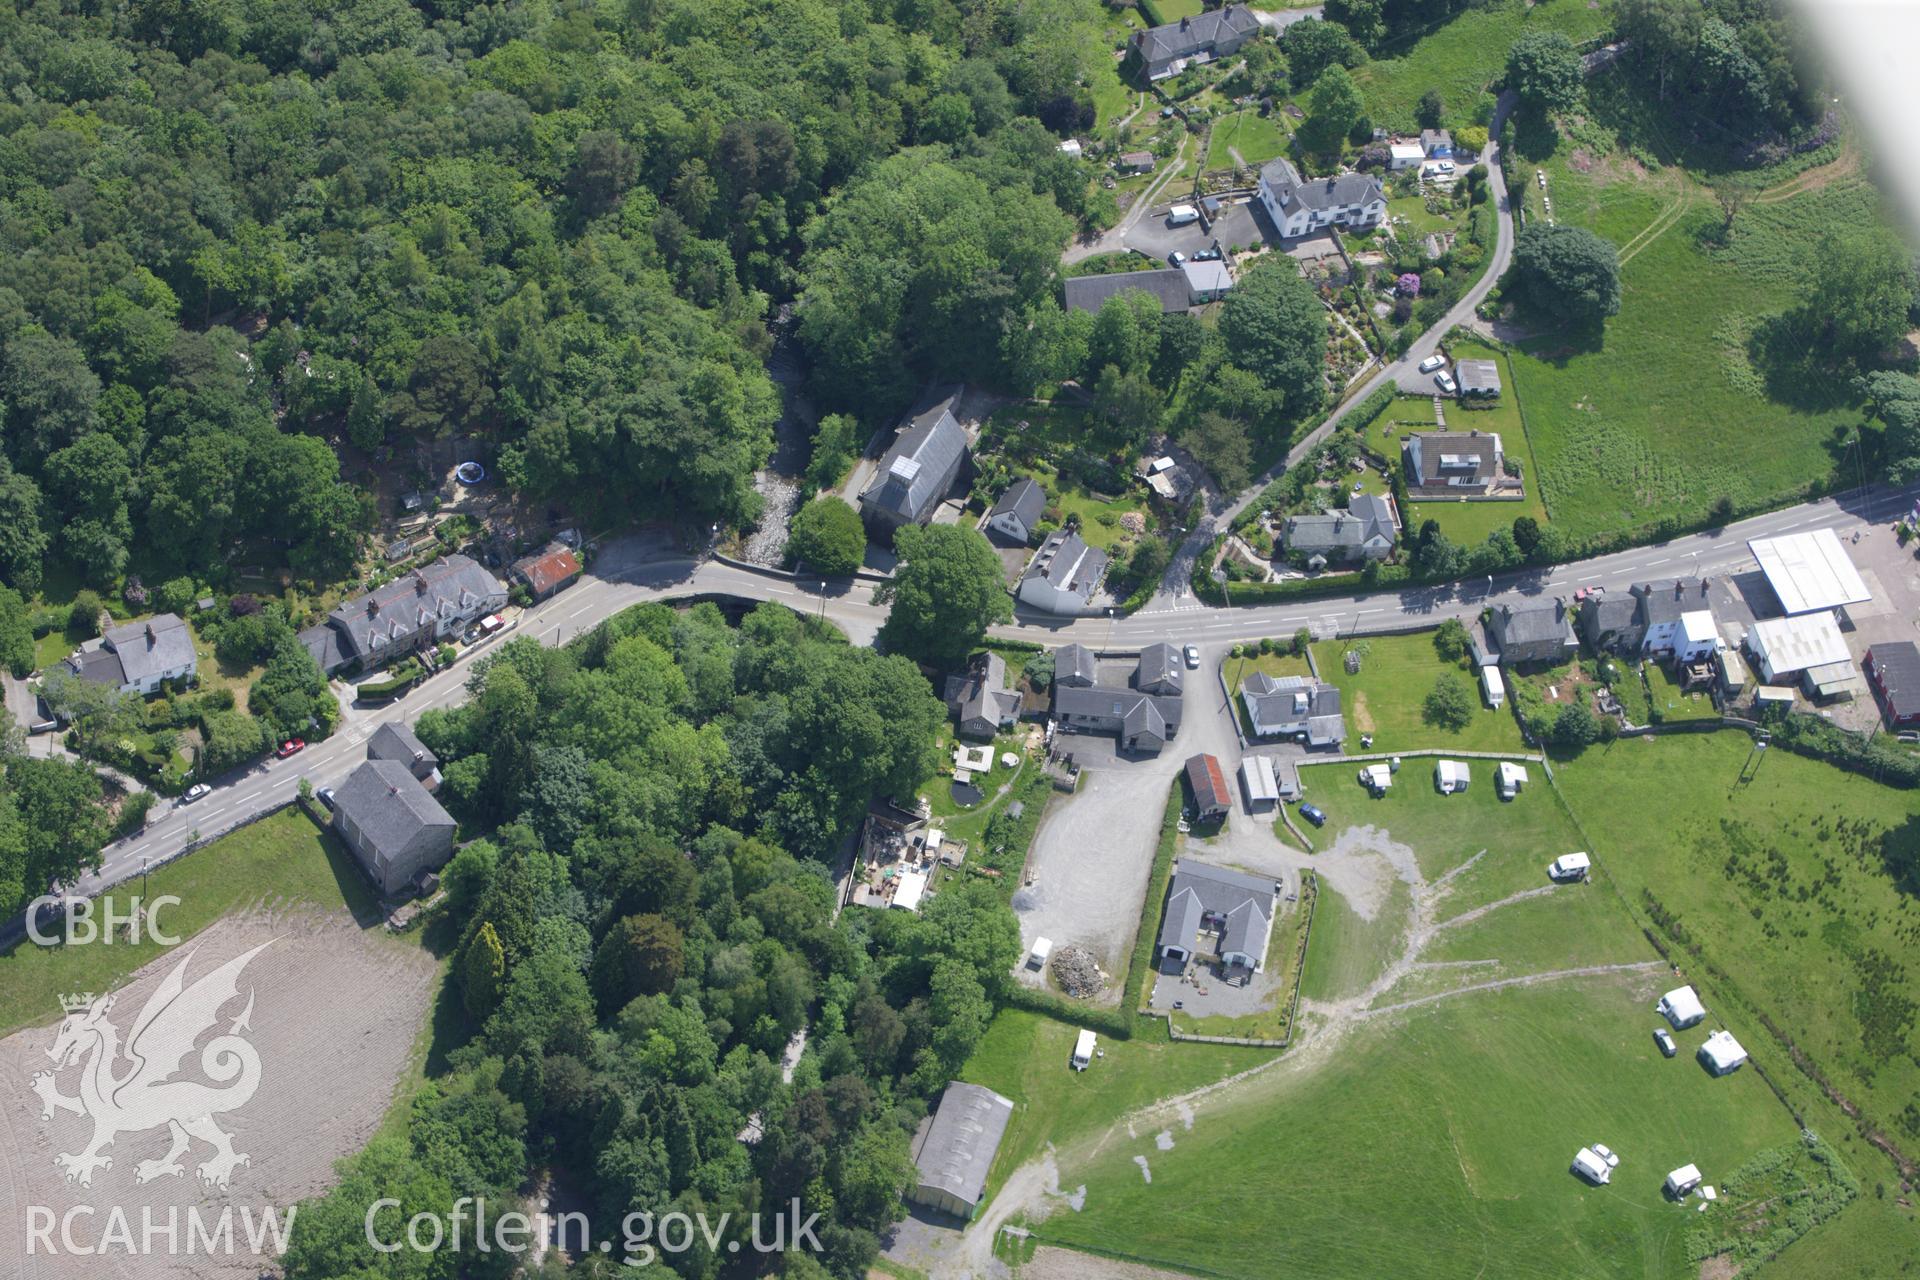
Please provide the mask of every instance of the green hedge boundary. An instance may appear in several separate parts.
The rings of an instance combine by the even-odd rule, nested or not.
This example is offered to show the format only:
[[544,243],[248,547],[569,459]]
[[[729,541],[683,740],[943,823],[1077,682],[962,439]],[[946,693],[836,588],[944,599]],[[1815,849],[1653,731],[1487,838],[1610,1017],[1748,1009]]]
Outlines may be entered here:
[[1152,953],[1157,934],[1154,926],[1160,914],[1178,844],[1178,824],[1183,802],[1182,780],[1176,778],[1170,789],[1163,816],[1163,821],[1141,913],[1123,995],[1123,1007],[1131,1015],[1140,1012],[1142,995],[1152,963]]

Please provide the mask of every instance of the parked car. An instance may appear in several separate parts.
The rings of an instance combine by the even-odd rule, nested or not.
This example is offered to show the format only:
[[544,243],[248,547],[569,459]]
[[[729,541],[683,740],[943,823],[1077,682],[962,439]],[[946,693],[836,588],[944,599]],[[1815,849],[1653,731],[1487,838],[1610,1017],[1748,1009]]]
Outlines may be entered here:
[[1311,803],[1301,803],[1299,811],[1302,817],[1317,827],[1323,827],[1327,820],[1325,813],[1315,805]]
[[1456,391],[1457,385],[1450,373],[1444,370],[1434,375],[1434,381],[1443,393],[1452,394]]
[[1198,669],[1200,665],[1200,653],[1196,645],[1188,644],[1183,649],[1185,662],[1188,669]]
[[282,743],[276,752],[276,756],[281,759],[288,758],[304,749],[306,745],[303,739],[293,738]]
[[504,621],[499,614],[492,614],[485,617],[477,624],[484,634],[491,635],[502,629],[504,625]]
[[320,802],[331,812],[336,806],[336,799],[335,790],[330,787],[320,789],[316,794]]
[[1168,262],[1170,266],[1177,267],[1187,260],[1185,255],[1177,250],[1168,254]]
[[1455,172],[1455,164],[1451,161],[1443,160],[1439,162],[1437,167],[1442,174],[1451,174]]
[[1223,252],[1217,246],[1196,251],[1191,257],[1191,261],[1216,261],[1223,259]]
[[1657,1028],[1653,1034],[1655,1041],[1663,1055],[1668,1058],[1673,1058],[1677,1053],[1677,1046],[1672,1035],[1666,1028]]
[[191,785],[183,794],[180,803],[185,804],[197,801],[209,794],[211,789],[209,785],[202,783]]
[[1920,743],[1920,734],[1912,731],[1904,731],[1896,734],[1896,740],[1901,743],[1912,744]]
[[1418,364],[1418,368],[1421,373],[1430,373],[1444,367],[1446,363],[1446,358],[1443,354],[1435,353]]

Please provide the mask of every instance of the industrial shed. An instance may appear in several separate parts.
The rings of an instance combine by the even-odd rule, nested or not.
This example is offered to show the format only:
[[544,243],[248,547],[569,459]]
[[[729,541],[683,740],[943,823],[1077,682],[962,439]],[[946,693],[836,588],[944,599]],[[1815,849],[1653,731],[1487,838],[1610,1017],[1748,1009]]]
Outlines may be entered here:
[[1013,1102],[984,1086],[954,1081],[948,1085],[934,1114],[917,1135],[913,1151],[918,1176],[906,1195],[909,1200],[962,1218],[971,1218],[981,1204],[989,1171],[1011,1116]]

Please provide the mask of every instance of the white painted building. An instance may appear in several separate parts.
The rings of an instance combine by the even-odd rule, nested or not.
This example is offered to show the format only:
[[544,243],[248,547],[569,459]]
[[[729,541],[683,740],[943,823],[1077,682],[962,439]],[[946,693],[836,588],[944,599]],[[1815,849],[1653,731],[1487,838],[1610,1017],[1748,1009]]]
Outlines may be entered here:
[[1356,228],[1376,226],[1386,217],[1386,197],[1378,179],[1361,173],[1344,173],[1331,178],[1304,180],[1285,158],[1277,158],[1263,165],[1256,195],[1280,234],[1289,239],[1312,234],[1334,225]]

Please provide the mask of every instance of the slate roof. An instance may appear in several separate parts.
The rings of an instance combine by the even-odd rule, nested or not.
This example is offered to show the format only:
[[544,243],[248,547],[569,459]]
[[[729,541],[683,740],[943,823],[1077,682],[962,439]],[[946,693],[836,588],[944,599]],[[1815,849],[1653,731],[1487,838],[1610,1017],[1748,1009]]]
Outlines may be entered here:
[[1183,685],[1184,671],[1180,654],[1172,644],[1162,642],[1146,646],[1141,650],[1135,683],[1137,688],[1146,689],[1155,684],[1169,684],[1177,690]]
[[1289,516],[1285,522],[1285,540],[1288,548],[1308,552],[1325,550],[1359,548],[1376,537],[1384,537],[1390,545],[1396,536],[1390,505],[1383,496],[1367,494],[1352,499],[1347,509],[1320,514]]
[[1608,596],[1589,600],[1582,608],[1582,629],[1591,642],[1606,634],[1624,631],[1634,625],[1639,606],[1638,598],[1631,594],[1624,596]]
[[1896,641],[1872,645],[1868,654],[1875,680],[1883,692],[1890,713],[1895,719],[1906,720],[1920,715],[1920,647],[1909,641]]
[[1496,608],[1500,642],[1503,647],[1547,641],[1564,642],[1567,638],[1568,627],[1564,607],[1557,601],[1550,600],[1521,606],[1503,605]]
[[1186,278],[1190,297],[1223,293],[1231,290],[1234,284],[1233,276],[1224,261],[1185,261],[1179,269]]
[[394,760],[370,760],[358,767],[335,789],[334,804],[336,811],[348,816],[380,854],[392,854],[403,850],[423,829],[442,827],[453,831],[456,822],[423,787],[406,766]]
[[1290,214],[1299,210],[1324,211],[1384,200],[1384,191],[1376,177],[1356,172],[1343,173],[1330,178],[1303,179],[1286,158],[1276,158],[1261,167],[1261,180],[1272,192],[1283,212]]
[[957,1081],[949,1083],[931,1120],[914,1153],[921,1186],[935,1188],[976,1207],[983,1194],[991,1165],[1012,1113],[1012,1101],[982,1086]]
[[1124,732],[1131,733],[1135,727],[1153,728],[1164,740],[1176,734],[1182,717],[1183,702],[1179,696],[1149,694],[1134,690],[1098,686],[1084,687],[1057,685],[1054,696],[1054,709],[1057,716],[1106,717],[1120,719]]
[[952,410],[962,389],[956,386],[930,391],[880,462],[874,479],[860,496],[861,504],[883,510],[910,522],[922,520],[944,496],[960,466],[967,447],[967,436]]
[[1182,858],[1176,865],[1170,882],[1166,915],[1158,940],[1160,947],[1174,946],[1190,949],[1204,913],[1211,913],[1226,919],[1221,951],[1242,953],[1264,960],[1277,888],[1274,881]]
[[1310,745],[1327,745],[1345,739],[1340,690],[1337,686],[1302,676],[1273,676],[1256,671],[1244,678],[1241,684],[1241,695],[1257,728],[1263,736],[1278,732],[1299,732],[1298,726],[1307,730]]
[[341,647],[361,656],[373,652],[376,635],[387,641],[413,634],[449,605],[455,613],[464,612],[489,596],[505,595],[505,587],[484,567],[467,556],[447,555],[430,564],[414,570],[363,596],[342,603],[329,614],[329,622],[344,632],[348,643]]
[[1257,18],[1242,5],[1231,5],[1218,10],[1206,11],[1180,21],[1150,28],[1134,35],[1130,41],[1143,60],[1151,67],[1204,52],[1211,53],[1217,44],[1257,32],[1260,24]]
[[[1486,482],[1493,479],[1496,457],[1499,451],[1499,436],[1495,433],[1436,431],[1416,433],[1412,436],[1420,441],[1421,471],[1409,478],[1409,483],[1417,487],[1443,485],[1453,476],[1464,473],[1450,468],[1442,469],[1442,457],[1470,459],[1473,467],[1472,475],[1477,482]],[[1409,447],[1408,458],[1412,459],[1412,451]]]
[[1648,627],[1676,621],[1685,613],[1710,608],[1707,584],[1704,580],[1665,580],[1634,585],[1629,591],[1639,605],[1639,622]]
[[113,649],[125,677],[120,683],[142,684],[161,673],[193,666],[196,660],[192,635],[185,621],[176,614],[164,613],[144,621],[125,624],[110,629],[103,635],[103,647]]
[[522,558],[512,564],[513,571],[522,577],[536,596],[544,596],[580,574],[582,566],[573,551],[564,547],[558,547],[540,554]]
[[949,707],[962,723],[976,719],[985,719],[998,723],[1017,712],[1018,694],[1006,688],[1006,672],[1004,660],[996,653],[989,651],[976,657],[965,674],[948,677],[945,687],[945,697]]
[[1142,290],[1158,298],[1163,314],[1187,311],[1190,307],[1191,291],[1187,274],[1179,267],[1153,270],[1072,277],[1062,282],[1066,309],[1097,313],[1109,299],[1129,290]]
[[369,760],[391,760],[402,764],[416,771],[431,769],[438,766],[438,758],[417,736],[411,727],[400,721],[389,721],[381,724],[367,742],[367,755]]
[[1420,136],[1420,143],[1423,150],[1427,155],[1432,155],[1437,148],[1444,147],[1451,151],[1453,144],[1450,132],[1444,129],[1422,129]]
[[1106,553],[1085,543],[1077,533],[1067,530],[1058,530],[1047,538],[1035,553],[1023,575],[1023,580],[1040,578],[1056,590],[1071,592],[1089,602],[1105,571],[1108,561]]
[[1097,679],[1097,666],[1093,653],[1086,645],[1071,643],[1055,649],[1055,684],[1089,686]]
[[297,638],[313,657],[323,673],[330,675],[351,661],[353,657],[342,648],[340,633],[331,625],[323,623],[302,630]]
[[1041,486],[1028,476],[1016,480],[1005,489],[989,514],[990,519],[1010,514],[1030,530],[1040,519],[1045,509],[1045,493]]
[[89,649],[84,649],[66,658],[66,665],[78,677],[89,682],[108,686],[117,689],[129,682],[119,656],[102,645]]

